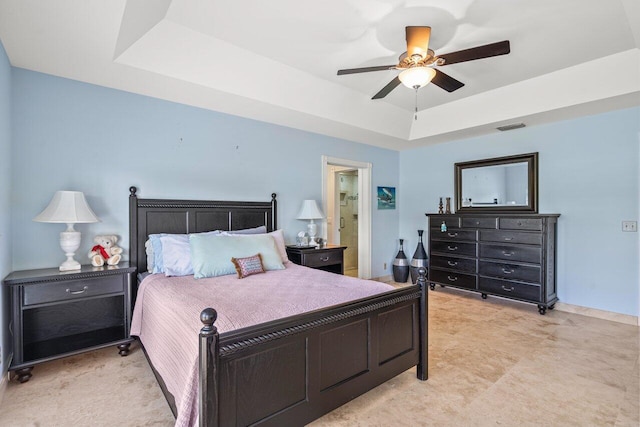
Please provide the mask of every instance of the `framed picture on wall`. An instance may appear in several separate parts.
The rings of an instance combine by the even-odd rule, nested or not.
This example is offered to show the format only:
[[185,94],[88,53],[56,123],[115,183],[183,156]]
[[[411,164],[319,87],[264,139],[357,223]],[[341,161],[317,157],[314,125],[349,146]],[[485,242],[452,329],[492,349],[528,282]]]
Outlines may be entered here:
[[378,186],[377,191],[378,209],[396,209],[396,200],[395,187],[386,187]]

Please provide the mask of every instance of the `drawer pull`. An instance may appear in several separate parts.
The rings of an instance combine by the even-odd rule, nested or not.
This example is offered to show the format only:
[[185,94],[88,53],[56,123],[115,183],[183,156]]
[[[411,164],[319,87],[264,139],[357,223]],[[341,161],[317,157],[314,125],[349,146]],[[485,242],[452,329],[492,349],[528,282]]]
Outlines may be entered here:
[[511,292],[514,290],[514,287],[510,287],[508,288],[504,285],[501,286],[504,291]]
[[447,262],[449,266],[457,266],[458,262],[455,262],[449,261]]
[[512,241],[513,239],[513,237],[504,237],[504,240],[507,241]]
[[505,256],[509,257],[513,255],[514,254],[513,252],[503,251],[502,250],[502,254]]
[[329,261],[330,257],[328,256],[324,257],[321,257],[320,260],[324,262],[325,262]]
[[76,290],[72,291],[72,290],[68,288],[67,287],[66,292],[71,294],[73,295],[76,295],[84,293],[87,289],[88,291],[88,286],[84,286],[82,289],[78,290]]
[[458,277],[456,276],[453,277],[449,275],[447,277],[449,281],[454,282],[458,280]]
[[506,274],[510,274],[514,272],[514,270],[513,269],[503,268],[502,267],[502,272]]
[[455,233],[448,233],[448,236],[451,237],[457,237],[458,233],[457,232]]
[[458,250],[458,247],[456,246],[452,247],[449,245],[448,244],[447,249],[450,251],[454,251]]

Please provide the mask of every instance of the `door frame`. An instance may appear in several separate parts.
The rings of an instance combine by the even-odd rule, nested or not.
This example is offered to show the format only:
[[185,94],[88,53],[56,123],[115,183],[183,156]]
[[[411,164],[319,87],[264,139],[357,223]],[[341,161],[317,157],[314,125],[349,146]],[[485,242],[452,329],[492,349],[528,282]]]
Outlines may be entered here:
[[[362,162],[346,159],[338,158],[322,155],[322,201],[324,212],[328,212],[328,199],[330,192],[328,186],[328,176],[332,173],[331,166],[347,167],[358,170],[358,277],[366,279],[371,278],[371,197],[371,178],[372,164],[369,162]],[[324,227],[323,238],[327,239],[327,227]]]

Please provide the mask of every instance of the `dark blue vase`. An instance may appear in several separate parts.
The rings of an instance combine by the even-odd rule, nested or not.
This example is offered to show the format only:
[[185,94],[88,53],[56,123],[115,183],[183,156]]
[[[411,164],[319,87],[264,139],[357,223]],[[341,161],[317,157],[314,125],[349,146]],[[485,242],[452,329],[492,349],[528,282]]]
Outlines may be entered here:
[[422,267],[427,268],[427,257],[425,249],[423,243],[422,238],[424,230],[418,230],[419,238],[419,242],[410,264],[410,270],[412,282],[414,285],[417,281],[418,275],[418,269]]
[[404,283],[407,281],[410,271],[409,262],[403,250],[403,239],[400,239],[400,249],[393,262],[393,268],[392,266],[393,273],[393,277],[395,282]]

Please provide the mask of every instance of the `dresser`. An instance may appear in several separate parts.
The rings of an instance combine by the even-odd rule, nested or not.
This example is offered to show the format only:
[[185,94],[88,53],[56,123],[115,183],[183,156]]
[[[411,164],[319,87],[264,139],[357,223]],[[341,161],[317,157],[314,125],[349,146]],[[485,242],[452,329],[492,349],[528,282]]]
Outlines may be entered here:
[[127,356],[132,340],[129,335],[131,314],[131,289],[136,268],[124,262],[116,267],[93,267],[89,265],[82,266],[81,270],[61,272],[56,268],[15,271],[4,279],[4,286],[9,287],[11,315],[9,327],[12,336],[14,356],[9,370],[15,371],[20,382],[26,382],[31,378],[34,365],[55,359],[107,346],[117,346],[120,356]]
[[296,264],[326,271],[338,274],[344,274],[344,250],[348,247],[335,245],[327,245],[321,248],[308,248],[293,246],[286,246],[287,255],[290,261]]
[[539,314],[545,314],[547,309],[552,309],[557,301],[556,268],[556,239],[558,214],[465,214],[452,215],[426,214],[429,222],[428,258],[429,272],[428,281],[432,291],[436,285],[454,287],[479,292],[484,300],[489,295],[504,297],[537,304]]

